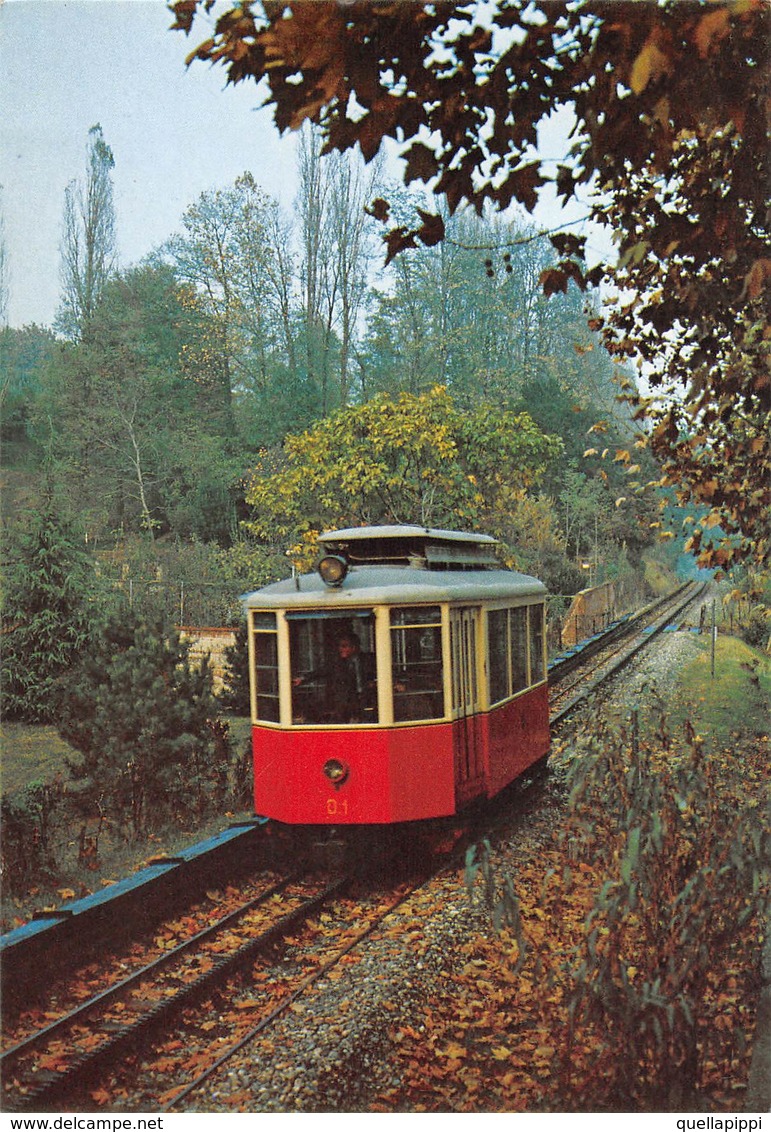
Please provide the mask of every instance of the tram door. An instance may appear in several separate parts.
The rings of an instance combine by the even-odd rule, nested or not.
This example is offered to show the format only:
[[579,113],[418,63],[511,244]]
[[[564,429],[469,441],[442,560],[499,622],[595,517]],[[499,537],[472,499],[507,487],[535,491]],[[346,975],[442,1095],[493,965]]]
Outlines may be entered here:
[[480,621],[478,609],[450,609],[451,664],[452,668],[452,705],[456,806],[460,807],[466,801],[478,795],[484,779],[484,771],[481,726],[477,645]]

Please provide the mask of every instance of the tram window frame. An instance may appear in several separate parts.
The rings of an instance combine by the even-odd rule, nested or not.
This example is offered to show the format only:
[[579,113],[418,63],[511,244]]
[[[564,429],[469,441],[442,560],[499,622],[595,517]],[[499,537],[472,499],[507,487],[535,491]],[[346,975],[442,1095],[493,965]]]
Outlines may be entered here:
[[528,634],[530,667],[529,671],[531,687],[542,683],[546,678],[546,669],[544,643],[545,613],[545,608],[543,604],[534,604],[528,607]]
[[527,689],[529,685],[528,654],[528,625],[527,606],[519,606],[510,609],[510,661],[511,695],[515,695]]
[[543,628],[543,612],[540,619],[541,663],[541,676],[536,681],[532,679],[532,664],[530,654],[534,640],[529,610],[536,608],[543,610],[543,606],[519,605],[487,610],[488,690],[490,706],[495,706],[520,694],[544,679],[542,632]]
[[[510,697],[510,668],[509,659],[510,637],[509,629],[510,621],[508,608],[488,610],[487,630],[488,634],[488,664],[489,698],[491,704],[497,704]],[[494,618],[497,626],[494,632],[493,625]]]
[[[375,609],[369,607],[343,613],[337,610],[292,610],[284,613],[288,629],[289,671],[291,686],[291,721],[293,726],[336,727],[379,724],[377,658],[375,644]],[[344,662],[337,651],[341,638],[355,637],[359,644],[359,652],[367,664],[362,673],[365,684],[355,695],[342,698],[345,686],[334,678]]]
[[[425,606],[401,606],[392,608],[389,613],[389,627],[391,647],[391,673],[393,722],[397,724],[444,719],[446,712],[444,698],[444,649],[441,605]],[[433,654],[414,659],[420,652]]]
[[[278,632],[277,618],[275,613],[258,611],[252,613],[253,663],[254,687],[254,709],[255,719],[259,722],[280,723],[279,667]],[[262,682],[260,673],[273,674],[267,678],[268,687],[275,690],[261,691]]]

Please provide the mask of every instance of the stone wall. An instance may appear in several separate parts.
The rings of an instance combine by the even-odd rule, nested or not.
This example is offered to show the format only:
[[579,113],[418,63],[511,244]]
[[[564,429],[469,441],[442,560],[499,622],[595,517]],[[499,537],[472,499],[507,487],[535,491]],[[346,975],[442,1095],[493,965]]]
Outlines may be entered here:
[[213,674],[214,692],[219,692],[223,685],[225,666],[225,650],[235,645],[236,631],[232,628],[206,627],[202,628],[185,626],[179,629],[182,638],[191,643],[190,654],[194,661],[208,653]]
[[583,590],[576,594],[565,618],[561,636],[563,649],[571,647],[577,643],[603,630],[618,616],[615,583],[607,582],[599,586]]

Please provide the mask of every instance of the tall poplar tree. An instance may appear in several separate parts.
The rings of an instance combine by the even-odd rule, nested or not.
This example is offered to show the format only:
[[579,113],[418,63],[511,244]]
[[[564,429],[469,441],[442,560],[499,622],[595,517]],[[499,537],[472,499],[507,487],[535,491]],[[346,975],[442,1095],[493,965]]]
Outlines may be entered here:
[[93,315],[105,285],[117,267],[116,219],[113,198],[112,173],[114,159],[112,151],[105,141],[101,127],[98,123],[89,130],[86,176],[84,181],[71,180],[65,191],[60,270],[62,291],[61,302],[56,321],[56,328],[73,340],[82,339],[87,321]]

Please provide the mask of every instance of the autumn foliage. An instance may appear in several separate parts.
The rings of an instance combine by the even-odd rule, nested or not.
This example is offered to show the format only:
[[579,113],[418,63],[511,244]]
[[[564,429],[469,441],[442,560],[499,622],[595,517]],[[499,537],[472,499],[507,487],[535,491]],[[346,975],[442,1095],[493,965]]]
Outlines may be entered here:
[[[284,2],[238,4],[221,14],[211,35],[188,56],[226,66],[230,81],[263,80],[279,129],[298,128],[307,118],[322,124],[328,150],[358,147],[371,159],[387,137],[402,144],[406,181],[423,180],[455,210],[461,203],[503,209],[516,202],[531,211],[548,185],[564,200],[589,198],[589,216],[613,231],[619,256],[586,271],[583,237],[559,232],[551,238],[562,260],[541,277],[546,293],[602,283],[620,288],[598,324],[614,356],[637,361],[653,393],[636,402],[651,447],[662,463],[664,484],[673,484],[681,501],[704,508],[705,518],[689,543],[703,565],[727,567],[750,556],[762,562],[768,553],[770,395],[769,336],[763,315],[769,277],[767,194],[769,75],[767,56],[771,10],[762,0],[700,0],[694,3],[527,3],[511,0],[498,4],[491,23],[484,5]],[[572,149],[554,168],[537,151],[539,126],[565,106],[575,114]],[[424,210],[416,228],[394,227],[386,235],[388,257],[421,241],[432,245],[444,237],[441,217]],[[214,0],[176,0],[176,27],[190,32],[200,11],[211,12]],[[389,205],[381,199],[372,208],[379,220],[388,221]]]
[[263,539],[289,543],[299,563],[315,556],[317,535],[321,530],[358,524],[416,522],[429,526],[479,526],[503,537],[506,520],[562,452],[561,438],[544,434],[526,413],[518,414],[483,403],[464,414],[445,388],[438,386],[422,394],[379,395],[364,404],[340,410],[303,433],[287,437],[281,466],[271,468],[267,458],[253,469],[245,498],[254,510],[248,528]]
[[463,876],[474,908],[489,911],[488,930],[464,943],[423,1011],[393,1034],[402,1087],[381,1095],[382,1110],[480,1112],[583,1111],[693,1111],[714,1104],[731,1111],[742,1099],[735,1090],[747,1080],[767,884],[759,848],[767,832],[764,812],[767,739],[738,742],[730,753],[706,752],[704,740],[687,725],[682,733],[663,725],[638,730],[634,717],[590,730],[557,760],[567,759],[566,795],[557,822],[538,821],[509,845],[481,843],[470,850]]

